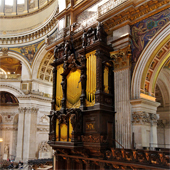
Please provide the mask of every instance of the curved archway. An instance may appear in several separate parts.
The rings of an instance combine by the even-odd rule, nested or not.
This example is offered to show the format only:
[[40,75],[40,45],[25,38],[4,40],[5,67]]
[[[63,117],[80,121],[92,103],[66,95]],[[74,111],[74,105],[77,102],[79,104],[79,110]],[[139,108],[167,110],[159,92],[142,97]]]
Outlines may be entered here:
[[32,74],[33,72],[32,76],[34,76],[31,78],[36,79],[37,79],[37,76],[38,70],[44,57],[46,56],[47,52],[47,50],[45,48],[46,45],[44,44],[41,48],[40,50],[39,48],[39,51],[36,56],[33,62],[32,67]]
[[[160,71],[164,64],[168,59],[170,55],[169,50],[170,52],[169,44],[170,34],[169,29],[170,31],[170,23],[167,23],[152,39],[147,45],[140,56],[137,62],[133,73],[131,85],[131,99],[139,99],[141,94],[146,94],[150,100],[156,101],[154,97],[156,81]],[[151,69],[153,70],[149,78],[149,74],[148,74]],[[149,81],[149,85],[147,88],[146,85],[146,81]]]
[[4,84],[0,84],[0,87],[1,91],[7,91],[17,97],[17,96],[24,95],[25,95],[21,90],[11,85]]
[[0,58],[2,58],[9,57],[14,58],[22,62],[22,75],[24,73],[24,77],[23,75],[22,78],[23,80],[23,77],[27,78],[25,79],[30,79],[31,77],[31,67],[27,60],[21,55],[15,52],[10,51],[9,50],[7,54],[9,55],[4,55],[3,52],[0,52]]

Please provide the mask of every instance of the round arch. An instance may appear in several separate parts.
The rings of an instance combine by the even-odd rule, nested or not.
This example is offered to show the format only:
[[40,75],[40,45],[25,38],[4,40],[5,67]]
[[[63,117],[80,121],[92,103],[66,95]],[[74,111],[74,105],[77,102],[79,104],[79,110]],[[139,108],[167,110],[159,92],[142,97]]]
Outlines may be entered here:
[[[17,97],[23,95],[25,95],[21,90],[11,85],[4,84],[0,84],[0,91],[6,91],[12,94]],[[17,98],[19,102],[20,102],[18,98]]]
[[157,85],[159,88],[162,95],[163,103],[163,107],[169,106],[170,96],[170,91],[169,87],[170,81],[169,79],[170,75],[170,71],[167,72],[166,69],[163,69],[160,74],[157,80]]
[[33,61],[32,67],[32,71],[33,75],[32,73],[32,79],[37,79],[37,76],[38,70],[40,66],[41,62],[46,54],[47,54],[47,50],[45,49],[46,45],[45,43],[41,48],[40,48],[38,53]]
[[[157,33],[147,45],[141,54],[135,66],[134,71],[132,76],[131,89],[131,99],[139,99],[142,93],[147,95],[149,99],[154,100],[155,100],[154,95],[154,87],[155,87],[158,76],[161,69],[164,65],[168,59],[170,55],[170,50],[169,46],[170,42],[169,43],[170,37],[170,31],[169,33],[170,27],[170,23],[167,23],[162,29],[157,32]],[[146,86],[146,82],[148,82],[150,86],[146,87]],[[149,74],[150,69],[151,70],[151,74]],[[154,67],[154,68],[151,67],[155,66]],[[160,54],[160,59],[159,57]]]
[[22,62],[22,68],[23,66],[27,69],[24,70],[25,72],[24,71],[25,75],[27,71],[28,76],[27,74],[28,78],[29,77],[30,80],[31,76],[31,67],[27,60],[21,55],[17,53],[12,51],[8,51],[8,55],[3,55],[3,52],[0,52],[0,58],[11,57],[11,58],[15,58]]

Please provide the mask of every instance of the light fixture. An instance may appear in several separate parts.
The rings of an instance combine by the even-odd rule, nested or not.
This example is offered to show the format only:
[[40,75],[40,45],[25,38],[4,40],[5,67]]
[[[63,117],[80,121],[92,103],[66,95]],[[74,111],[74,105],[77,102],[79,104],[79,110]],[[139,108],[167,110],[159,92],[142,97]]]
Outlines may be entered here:
[[0,142],[3,142],[3,138],[0,138]]

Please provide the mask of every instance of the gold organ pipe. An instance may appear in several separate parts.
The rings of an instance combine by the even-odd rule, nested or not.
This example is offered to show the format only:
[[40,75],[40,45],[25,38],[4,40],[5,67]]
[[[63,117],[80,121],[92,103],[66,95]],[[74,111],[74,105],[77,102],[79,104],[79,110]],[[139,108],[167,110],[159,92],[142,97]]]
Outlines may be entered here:
[[87,93],[86,98],[86,105],[91,106],[93,106],[95,102],[95,98],[96,86],[96,59],[95,52],[97,51],[92,51],[94,52],[91,52],[87,54],[86,55],[86,62],[87,66],[86,64],[87,69],[86,74],[87,74],[86,89],[86,95]]

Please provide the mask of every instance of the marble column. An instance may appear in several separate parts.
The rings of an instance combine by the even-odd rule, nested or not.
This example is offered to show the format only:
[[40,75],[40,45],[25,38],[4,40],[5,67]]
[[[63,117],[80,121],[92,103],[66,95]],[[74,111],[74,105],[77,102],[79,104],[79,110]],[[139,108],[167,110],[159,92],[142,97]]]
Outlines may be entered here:
[[22,160],[23,161],[27,161],[30,159],[35,159],[35,155],[36,147],[35,142],[36,144],[36,139],[37,119],[37,115],[38,109],[33,107],[31,108],[24,107],[26,108],[21,107],[20,109],[19,107],[19,116],[17,142],[17,154],[16,161]]
[[18,126],[17,142],[16,157],[15,161],[16,160],[17,161],[21,161],[23,158],[23,154],[22,156],[23,152],[23,142],[24,134],[23,132],[24,128],[24,124],[25,116],[26,108],[20,108],[18,109],[19,113]]
[[5,0],[1,0],[0,11],[0,15],[4,15],[5,4]]
[[[115,112],[116,110],[115,119],[115,130],[116,128],[115,136],[116,140],[124,147],[127,148],[131,148],[131,119],[130,100],[130,95],[129,97],[130,89],[130,69],[128,68],[126,69],[125,69],[117,71],[114,72],[114,76],[115,82],[114,80],[115,92]],[[117,143],[116,142],[116,147],[121,148],[121,146]]]
[[159,115],[157,113],[156,115],[157,108],[159,105],[159,103],[157,102],[146,99],[141,98],[136,100],[131,100],[132,114],[132,121],[133,127],[132,127],[134,135],[134,147],[137,149],[149,148],[150,146],[150,149],[155,149],[153,148],[157,147],[157,120],[159,119]]
[[12,15],[16,15],[17,11],[17,0],[13,0],[13,10]]
[[111,57],[114,64],[114,83],[115,103],[115,112],[116,110],[115,119],[115,131],[116,147],[121,149],[123,145],[124,148],[131,148],[131,141],[132,135],[131,128],[132,130],[131,121],[131,116],[130,97],[130,86],[131,76],[130,61],[129,61],[131,53],[130,49],[130,45],[126,47],[116,51],[111,52]]

